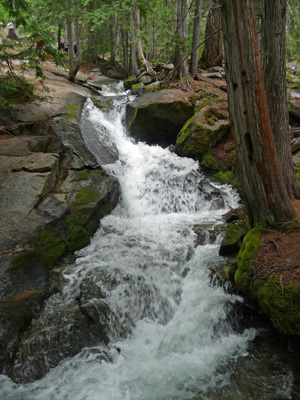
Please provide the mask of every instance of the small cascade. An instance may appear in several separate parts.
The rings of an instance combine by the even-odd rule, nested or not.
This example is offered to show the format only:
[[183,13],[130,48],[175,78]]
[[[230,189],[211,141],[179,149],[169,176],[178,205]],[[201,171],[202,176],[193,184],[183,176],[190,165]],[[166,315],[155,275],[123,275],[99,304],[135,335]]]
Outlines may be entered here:
[[[82,132],[89,148],[100,162],[103,155],[98,153],[98,143],[105,142],[107,151],[117,154],[116,159],[105,162],[105,169],[119,179],[122,193],[119,204],[112,214],[102,219],[100,227],[88,246],[78,252],[76,262],[63,270],[64,283],[61,291],[49,299],[39,320],[23,344],[29,353],[33,347],[39,347],[41,362],[52,362],[48,344],[60,337],[68,346],[74,345],[71,334],[77,327],[69,322],[72,315],[88,315],[95,325],[95,332],[84,333],[88,342],[76,354],[63,360],[43,378],[27,385],[16,385],[6,377],[0,375],[0,386],[3,400],[171,400],[257,399],[264,400],[292,398],[293,373],[279,364],[276,380],[266,368],[257,378],[257,387],[263,387],[269,381],[273,383],[268,393],[252,395],[250,386],[244,391],[241,377],[244,364],[248,373],[253,377],[257,363],[250,350],[259,333],[255,328],[237,329],[232,322],[232,316],[243,301],[240,296],[231,294],[211,279],[211,268],[225,264],[224,259],[218,255],[220,236],[211,234],[222,222],[222,214],[238,205],[238,195],[228,186],[209,182],[200,170],[198,163],[190,159],[179,157],[167,149],[136,142],[127,136],[122,124],[124,106],[130,99],[119,86],[106,90],[105,96],[116,96],[114,110],[103,113],[88,99],[82,117]],[[199,243],[194,226],[209,227]],[[97,335],[97,328],[104,332],[102,340]],[[260,362],[267,363],[268,355],[263,358],[260,354]],[[24,352],[23,361],[29,355]]]

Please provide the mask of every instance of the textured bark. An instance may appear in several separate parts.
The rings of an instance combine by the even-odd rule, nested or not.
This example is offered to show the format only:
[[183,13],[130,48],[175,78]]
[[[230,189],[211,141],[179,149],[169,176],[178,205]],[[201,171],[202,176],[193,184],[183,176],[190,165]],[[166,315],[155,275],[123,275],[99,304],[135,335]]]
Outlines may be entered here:
[[238,164],[239,179],[245,203],[252,226],[262,221],[271,225],[288,221],[295,218],[295,212],[292,206],[281,171],[279,161],[275,147],[267,105],[259,56],[257,40],[254,23],[252,0],[223,0],[222,13],[222,21],[224,44],[225,49],[230,113],[236,145]]
[[[76,7],[75,27],[75,34],[77,49],[77,55],[76,64],[73,73],[74,81],[76,76],[76,75],[80,68],[81,64],[81,42],[80,35],[79,16],[79,7],[78,0],[76,2],[75,8]],[[73,45],[71,51],[73,52]]]
[[[138,65],[142,66],[148,73],[152,73],[152,69],[151,65],[146,59],[143,50],[142,42],[139,38],[136,43],[136,49],[137,55]],[[136,37],[140,36],[141,25],[140,18],[140,8],[137,6],[135,6],[135,10],[136,30]]]
[[287,101],[286,66],[285,57],[286,21],[286,0],[262,0],[262,63],[265,87],[272,129],[276,148],[281,166],[282,173],[287,186],[288,192],[291,199],[295,198],[300,198],[300,186],[296,176],[292,160],[289,126],[289,119]]
[[73,48],[72,50],[73,42],[72,18],[71,11],[71,6],[72,0],[67,0],[68,17],[67,18],[67,35],[69,47],[68,52],[69,67],[69,71],[68,80],[74,82],[75,78],[74,76],[73,57]]
[[130,15],[130,50],[131,60],[130,71],[133,76],[137,76],[138,74],[138,69],[136,51],[136,47],[135,28],[135,22],[134,18],[135,10],[133,6]]
[[110,18],[110,26],[109,30],[110,36],[110,59],[112,64],[115,63],[116,59],[116,45],[115,36],[116,38],[115,31],[115,15],[112,15]]
[[175,49],[174,64],[176,68],[175,77],[183,77],[187,76],[188,72],[188,67],[186,59],[185,61],[186,51],[186,44],[188,32],[188,6],[189,0],[176,0],[176,36],[177,34]]
[[[201,60],[202,65],[208,68],[215,66],[222,66],[223,58],[222,38],[220,29],[221,27],[221,10],[219,6],[219,0],[211,0],[211,7],[208,16],[206,26],[205,35],[205,39],[208,38],[205,42]],[[216,33],[213,35],[214,31]]]
[[201,24],[202,8],[203,0],[195,0],[194,15],[193,35],[192,38],[192,50],[195,49],[191,55],[190,74],[193,79],[197,76],[198,63],[199,53],[200,33],[201,29]]
[[58,50],[61,50],[61,31],[62,27],[60,23],[58,26],[58,30],[57,39],[58,47],[57,45]]

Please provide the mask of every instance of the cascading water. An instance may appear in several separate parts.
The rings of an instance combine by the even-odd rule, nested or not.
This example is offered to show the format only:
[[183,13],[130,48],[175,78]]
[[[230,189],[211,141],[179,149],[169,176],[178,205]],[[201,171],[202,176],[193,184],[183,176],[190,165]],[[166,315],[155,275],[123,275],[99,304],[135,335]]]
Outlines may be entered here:
[[[108,151],[118,151],[119,160],[104,167],[119,180],[122,194],[119,205],[112,214],[102,219],[100,228],[87,247],[79,251],[75,264],[64,270],[65,283],[61,293],[50,297],[41,316],[48,321],[48,333],[58,327],[57,318],[62,313],[67,313],[72,302],[79,296],[97,309],[100,303],[95,296],[96,291],[107,309],[109,346],[102,345],[85,348],[74,357],[63,361],[42,379],[26,385],[16,385],[4,376],[0,376],[1,400],[120,400],[251,399],[292,399],[292,388],[295,378],[291,369],[279,363],[280,356],[274,356],[273,362],[278,364],[276,371],[268,371],[270,358],[254,352],[249,354],[249,347],[258,332],[254,329],[237,330],[232,327],[230,315],[242,300],[239,296],[228,294],[222,287],[211,284],[210,268],[225,262],[218,256],[219,238],[213,243],[206,243],[194,248],[196,236],[192,227],[197,224],[210,229],[223,222],[221,217],[229,208],[237,205],[238,198],[229,187],[210,184],[199,170],[198,164],[190,159],[178,157],[169,150],[134,142],[127,137],[122,126],[121,104],[128,100],[125,96],[115,102],[115,109],[104,114],[88,99],[82,117],[82,128],[88,148],[97,156],[97,140],[105,140]],[[250,376],[254,378],[258,365],[265,365],[256,382],[257,392],[253,390]],[[121,92],[119,86],[107,92]]]

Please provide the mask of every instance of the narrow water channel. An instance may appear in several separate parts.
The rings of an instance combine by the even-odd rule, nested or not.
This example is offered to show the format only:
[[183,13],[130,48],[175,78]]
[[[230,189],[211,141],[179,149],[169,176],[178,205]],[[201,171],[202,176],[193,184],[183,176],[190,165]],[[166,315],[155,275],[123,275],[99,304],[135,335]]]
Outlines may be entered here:
[[[78,296],[83,286],[92,288],[96,286],[109,312],[109,331],[110,345],[85,348],[75,357],[63,361],[42,379],[26,385],[13,384],[7,377],[0,376],[0,400],[218,400],[262,400],[299,399],[299,378],[296,359],[274,333],[265,328],[238,325],[237,310],[243,307],[243,298],[230,293],[212,277],[211,269],[224,265],[226,261],[218,255],[221,237],[218,228],[223,222],[221,215],[238,204],[238,196],[230,187],[209,182],[193,160],[178,157],[167,149],[135,142],[128,138],[122,124],[125,103],[130,100],[126,95],[117,95],[121,90],[121,85],[107,88],[106,95],[115,97],[113,110],[104,114],[88,99],[82,117],[82,128],[87,145],[97,158],[97,141],[102,140],[119,154],[119,161],[104,167],[118,178],[122,193],[119,204],[112,214],[102,219],[100,228],[87,247],[78,252],[76,262],[65,270],[63,291],[49,299],[43,314],[55,315]],[[88,301],[95,302],[95,290],[91,290]],[[195,227],[202,232],[200,241],[195,232]]]

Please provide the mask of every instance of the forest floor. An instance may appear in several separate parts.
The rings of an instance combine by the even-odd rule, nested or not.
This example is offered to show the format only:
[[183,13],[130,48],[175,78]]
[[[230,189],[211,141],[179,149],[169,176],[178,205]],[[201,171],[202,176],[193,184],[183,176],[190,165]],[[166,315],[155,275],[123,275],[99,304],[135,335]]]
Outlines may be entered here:
[[[254,277],[265,278],[273,274],[277,275],[281,284],[293,284],[300,287],[300,232],[285,232],[281,230],[271,230],[261,234],[261,245],[257,253],[254,262]],[[294,200],[293,205],[296,212],[299,223],[300,225],[300,200]]]

